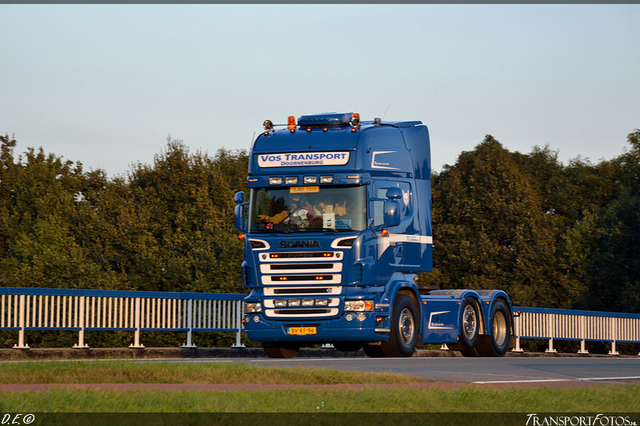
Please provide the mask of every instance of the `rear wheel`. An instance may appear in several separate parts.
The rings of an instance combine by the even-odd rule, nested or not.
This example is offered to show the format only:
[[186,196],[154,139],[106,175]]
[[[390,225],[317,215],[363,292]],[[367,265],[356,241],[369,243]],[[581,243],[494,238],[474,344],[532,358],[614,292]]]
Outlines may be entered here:
[[273,358],[294,358],[298,353],[301,346],[297,344],[283,343],[276,344],[270,343],[263,343],[263,348],[268,357]]
[[332,343],[335,349],[339,351],[350,352],[355,352],[363,348],[363,343],[357,342],[335,342],[333,343]]
[[461,311],[459,343],[448,346],[452,350],[457,350],[461,352],[463,356],[470,357],[479,356],[476,347],[479,335],[479,316],[476,304],[474,298],[468,297],[463,301]]
[[505,355],[508,350],[510,334],[511,334],[511,321],[509,311],[504,301],[496,299],[491,310],[490,321],[489,326],[491,330],[491,335],[480,336],[477,346],[477,350],[480,356],[487,357],[501,357]]
[[416,308],[411,298],[405,294],[399,294],[394,304],[392,316],[392,322],[389,340],[381,343],[381,348],[384,355],[390,357],[409,357],[414,353],[419,333],[419,324],[417,320]]

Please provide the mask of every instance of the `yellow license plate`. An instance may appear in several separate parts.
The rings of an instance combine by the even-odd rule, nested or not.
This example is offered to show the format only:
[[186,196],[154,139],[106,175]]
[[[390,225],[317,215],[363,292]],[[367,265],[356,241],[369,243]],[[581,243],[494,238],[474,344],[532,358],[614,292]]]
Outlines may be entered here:
[[289,334],[292,335],[313,335],[317,333],[316,328],[317,327],[290,327],[289,330]]
[[319,186],[308,186],[306,187],[291,187],[290,189],[290,193],[315,193],[319,192]]

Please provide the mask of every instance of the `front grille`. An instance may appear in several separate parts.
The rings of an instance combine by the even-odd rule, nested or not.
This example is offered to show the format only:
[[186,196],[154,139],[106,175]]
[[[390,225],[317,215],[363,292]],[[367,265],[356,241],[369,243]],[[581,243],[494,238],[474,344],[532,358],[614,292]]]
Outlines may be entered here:
[[272,276],[271,279],[272,282],[293,281],[324,281],[333,279],[333,275],[290,275],[286,276]]
[[331,288],[299,288],[291,289],[285,288],[287,289],[274,289],[274,294],[285,295],[308,294],[312,294],[325,293],[329,294],[333,292]]
[[295,253],[273,253],[268,256],[272,259],[295,258],[318,258],[318,257],[322,258],[331,257],[333,256],[333,252],[297,252]]
[[329,263],[320,263],[316,264],[275,264],[271,265],[270,270],[280,270],[303,269],[333,269],[333,264]]
[[275,310],[276,315],[320,315],[329,313],[332,310],[328,309],[288,309],[284,310]]
[[[340,296],[342,291],[343,254],[339,251],[324,252],[320,251],[300,252],[274,253],[261,253],[257,255],[261,280],[266,298],[263,307],[263,313],[268,318],[292,320],[296,317],[335,317],[339,315]],[[286,305],[275,306],[275,300],[281,300],[284,295],[287,301]],[[301,303],[309,298],[314,303]],[[298,300],[298,303],[292,305],[287,302]],[[318,299],[325,303],[317,303]]]

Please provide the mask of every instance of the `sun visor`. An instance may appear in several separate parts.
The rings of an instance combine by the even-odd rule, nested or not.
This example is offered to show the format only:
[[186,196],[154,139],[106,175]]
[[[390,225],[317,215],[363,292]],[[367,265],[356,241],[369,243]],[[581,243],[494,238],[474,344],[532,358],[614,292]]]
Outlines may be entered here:
[[300,127],[329,126],[344,126],[349,125],[353,114],[354,113],[326,113],[300,116],[298,120],[298,124]]

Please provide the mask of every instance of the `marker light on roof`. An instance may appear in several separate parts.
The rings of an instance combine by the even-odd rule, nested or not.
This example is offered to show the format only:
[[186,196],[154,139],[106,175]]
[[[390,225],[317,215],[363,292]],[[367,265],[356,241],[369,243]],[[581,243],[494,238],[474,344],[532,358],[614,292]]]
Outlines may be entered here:
[[270,120],[265,120],[263,124],[264,129],[268,132],[272,130],[273,130],[274,126],[272,121]]
[[269,184],[272,185],[281,185],[282,183],[282,177],[270,177],[269,180]]
[[333,181],[333,176],[321,176],[320,179],[320,183],[332,183]]
[[304,179],[304,183],[307,184],[313,184],[317,183],[317,176],[305,176]]
[[298,178],[296,177],[286,177],[285,180],[285,184],[289,185],[293,185],[298,183]]
[[296,121],[295,116],[289,116],[288,119],[288,128],[292,134],[296,129]]
[[360,117],[359,113],[353,113],[350,121],[351,126],[355,127],[360,125]]

